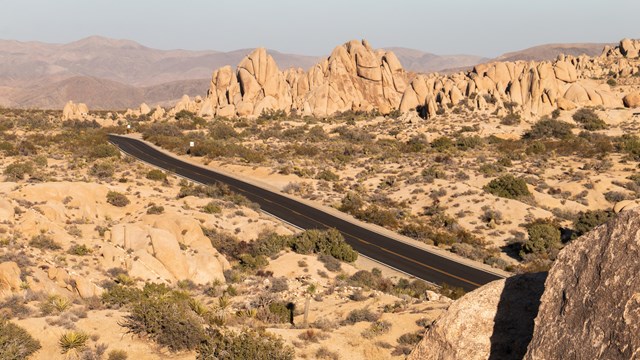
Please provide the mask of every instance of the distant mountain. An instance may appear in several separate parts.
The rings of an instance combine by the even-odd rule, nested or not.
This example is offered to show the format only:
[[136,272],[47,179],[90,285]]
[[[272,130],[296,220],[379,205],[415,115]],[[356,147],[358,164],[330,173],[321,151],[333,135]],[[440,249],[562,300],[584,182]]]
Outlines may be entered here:
[[560,54],[578,56],[582,55],[597,56],[601,54],[603,49],[606,45],[614,45],[616,44],[598,43],[570,43],[566,44],[549,44],[541,45],[513,52],[506,53],[494,59],[493,61],[515,61],[519,60],[532,61],[554,60]]
[[454,68],[461,68],[468,67],[484,62],[490,59],[474,55],[437,55],[413,49],[397,47],[386,48],[394,52],[406,70],[416,72],[432,72],[441,71]]

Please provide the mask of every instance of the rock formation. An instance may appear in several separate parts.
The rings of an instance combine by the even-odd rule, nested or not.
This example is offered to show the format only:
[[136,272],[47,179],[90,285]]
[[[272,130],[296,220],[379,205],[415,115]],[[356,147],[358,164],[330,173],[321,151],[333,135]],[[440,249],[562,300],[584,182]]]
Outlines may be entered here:
[[385,114],[397,109],[404,113],[416,109],[424,117],[431,118],[461,103],[475,109],[504,113],[506,104],[525,117],[546,115],[557,109],[570,110],[582,106],[621,107],[623,101],[612,92],[609,86],[590,79],[609,77],[612,71],[617,76],[630,76],[640,71],[637,63],[640,41],[624,39],[616,48],[606,47],[601,56],[593,58],[585,56],[560,56],[554,61],[532,62],[498,62],[476,65],[472,71],[450,75],[420,74],[408,82],[408,75],[393,53],[374,49],[365,41],[351,41],[335,48],[331,55],[307,71],[300,69],[280,70],[272,57],[263,49],[257,49],[242,60],[235,71],[229,65],[214,71],[206,98],[197,97],[192,101],[187,95],[181,99],[171,113],[187,110],[202,116],[241,117],[258,117],[264,110],[291,112],[319,117],[350,110],[376,111]]
[[624,106],[629,108],[633,108],[640,107],[640,92],[634,92],[627,94],[623,99]]
[[528,352],[524,359],[548,359],[553,358],[576,359],[635,359],[640,355],[640,265],[637,260],[640,256],[640,209],[622,212],[613,220],[569,244],[559,255],[548,276]]
[[640,354],[640,277],[640,264],[637,260],[640,255],[640,208],[625,209],[616,218],[568,244],[560,253],[544,281],[544,274],[522,275],[491,283],[466,295],[454,303],[444,315],[433,324],[409,359],[591,359],[636,359]]
[[494,359],[522,359],[527,349],[533,327],[533,322],[539,306],[539,299],[544,288],[545,274],[526,274],[512,277],[508,279],[495,281],[468,294],[451,305],[446,313],[428,329],[423,340],[407,359],[414,360],[438,360],[461,359],[469,360]]
[[84,119],[88,114],[89,110],[86,104],[82,103],[75,104],[73,101],[69,101],[63,108],[63,112],[62,119],[65,120],[75,119],[80,120]]
[[255,50],[242,60],[235,71],[229,66],[223,67],[214,71],[206,99],[197,98],[193,101],[184,96],[171,112],[175,114],[182,110],[192,111],[202,116],[211,116],[234,117],[239,116],[258,117],[264,110],[282,111],[289,113],[293,111],[304,115],[325,116],[350,110],[370,111],[375,109],[382,113],[388,113],[398,107],[407,82],[407,75],[394,53],[372,49],[367,41],[351,41],[336,48],[329,57],[306,72],[301,69],[280,70],[271,55],[261,48]]

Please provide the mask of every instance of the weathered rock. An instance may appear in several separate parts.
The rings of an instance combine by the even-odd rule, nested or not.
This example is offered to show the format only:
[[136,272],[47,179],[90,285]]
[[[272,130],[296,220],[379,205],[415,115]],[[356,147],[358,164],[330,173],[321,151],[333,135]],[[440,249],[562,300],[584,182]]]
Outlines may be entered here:
[[[306,72],[298,69],[291,69],[281,73],[272,57],[263,49],[256,49],[241,61],[235,72],[228,66],[214,71],[207,97],[197,109],[198,114],[202,116],[222,116],[231,117],[238,116],[257,117],[264,111],[277,110],[287,112],[296,111],[303,114],[319,116],[325,116],[344,111],[370,111],[375,109],[384,114],[398,108],[406,88],[407,76],[396,56],[392,52],[374,51],[366,41],[351,41],[334,49],[331,55]],[[173,113],[190,108],[189,99],[183,99],[174,108]]]
[[525,353],[533,330],[533,321],[536,316],[546,274],[545,273],[517,275],[507,279],[495,281],[467,294],[452,304],[444,315],[437,319],[427,331],[424,337],[408,358],[412,360],[440,360],[521,359]]
[[149,106],[145,103],[142,103],[139,108],[139,112],[141,115],[145,115],[151,112],[151,110]]
[[622,212],[613,220],[568,244],[560,253],[549,273],[531,341],[525,359],[630,359],[638,357],[640,349],[640,265],[640,209]]
[[16,262],[5,262],[0,264],[0,296],[9,294],[13,291],[19,290],[22,282],[20,277],[21,275],[21,271]]
[[634,92],[627,94],[623,99],[623,103],[625,107],[632,108],[640,107],[640,92]]
[[87,117],[89,111],[87,105],[83,103],[76,104],[72,101],[70,101],[63,107],[63,112],[62,119],[65,120],[75,119],[76,120],[81,120]]
[[624,56],[628,58],[635,58],[639,57],[640,51],[640,40],[622,39],[619,46],[620,53]]

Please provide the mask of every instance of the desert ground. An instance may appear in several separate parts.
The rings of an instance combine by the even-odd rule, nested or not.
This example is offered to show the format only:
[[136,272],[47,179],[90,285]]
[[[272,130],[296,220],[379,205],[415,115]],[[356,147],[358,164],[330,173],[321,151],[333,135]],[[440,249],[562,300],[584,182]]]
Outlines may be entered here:
[[[90,111],[86,105],[69,102],[63,111],[0,108],[0,171],[4,179],[0,184],[0,348],[8,358],[61,359],[199,359],[256,357],[279,359],[405,359],[441,315],[464,293],[459,289],[411,278],[358,256],[337,231],[298,230],[260,212],[259,206],[219,184],[199,185],[134,160],[106,141],[109,132],[139,137],[184,159],[246,179],[401,235],[416,244],[510,275],[550,270],[564,247],[637,203],[640,181],[637,171],[640,164],[640,82],[639,41],[605,48],[601,56],[560,57],[553,61],[480,64],[470,71],[447,75],[406,73],[393,53],[373,50],[366,41],[345,43],[309,72],[279,69],[265,49],[256,50],[241,61],[236,74],[229,66],[215,70],[206,98],[183,98],[170,109],[154,104],[124,111]],[[335,90],[336,78],[344,83]]]

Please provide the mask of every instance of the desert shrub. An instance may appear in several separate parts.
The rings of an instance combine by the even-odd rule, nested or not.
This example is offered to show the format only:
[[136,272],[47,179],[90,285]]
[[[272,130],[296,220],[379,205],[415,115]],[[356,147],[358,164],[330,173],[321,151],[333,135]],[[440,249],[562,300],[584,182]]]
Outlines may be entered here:
[[162,171],[158,169],[152,169],[146,174],[146,178],[150,180],[159,181],[164,181],[167,179],[167,175]]
[[21,360],[26,359],[41,348],[40,342],[32,337],[24,328],[0,318],[0,359],[7,360]]
[[111,144],[108,143],[98,144],[93,147],[88,156],[95,159],[100,158],[119,157],[120,153],[119,149]]
[[342,200],[339,210],[347,213],[354,214],[360,210],[364,206],[364,202],[361,197],[361,196],[354,192],[348,192]]
[[240,137],[239,135],[233,127],[223,122],[217,122],[209,128],[209,136],[216,140],[228,140]]
[[126,360],[128,359],[128,355],[126,351],[122,350],[112,350],[108,353],[107,360]]
[[330,350],[326,347],[322,345],[315,353],[315,359],[328,360],[337,360],[340,358],[338,353]]
[[572,134],[571,130],[572,128],[571,124],[559,120],[544,118],[534,124],[529,132],[525,133],[524,138],[527,139],[547,139],[551,138],[564,139],[570,138]]
[[148,206],[146,213],[152,215],[156,215],[164,213],[165,209],[164,207],[160,205],[150,204],[149,208]]
[[586,130],[591,131],[606,129],[607,125],[594,111],[588,108],[581,108],[573,114],[572,118]]
[[574,234],[577,237],[582,235],[590,231],[594,228],[605,223],[614,216],[614,213],[610,211],[598,210],[590,210],[579,213],[573,224]]
[[343,322],[346,325],[351,325],[356,323],[365,321],[368,322],[372,322],[377,321],[380,317],[380,315],[375,313],[370,310],[366,308],[356,309],[350,311]]
[[326,231],[311,229],[295,235],[290,240],[290,246],[295,252],[303,254],[317,253],[330,255],[341,261],[352,262],[356,260],[358,255],[346,241],[340,232],[334,229],[326,230]]
[[362,336],[369,339],[389,332],[391,328],[392,324],[390,323],[391,322],[378,320],[378,321],[373,322],[368,329],[362,332]]
[[107,194],[107,202],[112,205],[118,207],[122,207],[127,206],[130,202],[126,195],[113,191],[109,191]]
[[398,216],[398,212],[391,209],[387,209],[380,207],[376,205],[370,205],[366,209],[353,213],[354,216],[361,220],[381,226],[393,229],[399,226]]
[[31,314],[31,308],[26,305],[27,301],[25,297],[15,294],[5,298],[3,301],[0,301],[0,308],[4,311],[8,311],[7,317],[15,317],[24,318]]
[[143,137],[148,138],[154,136],[178,137],[182,136],[182,132],[176,125],[165,123],[154,123],[143,132]]
[[413,332],[411,333],[406,333],[402,335],[398,338],[398,343],[404,345],[415,345],[421,341],[423,337],[420,333]]
[[255,257],[249,254],[243,254],[239,256],[240,266],[244,269],[251,270],[255,270],[263,268],[269,264],[269,263],[266,257],[262,255],[255,256]]
[[217,329],[211,328],[207,330],[205,338],[197,347],[197,360],[232,360],[236,359],[275,360],[292,360],[294,357],[294,352],[292,348],[286,345],[281,338],[267,332],[261,332],[249,329],[240,332],[226,331],[224,333]]
[[64,354],[72,350],[79,350],[84,348],[89,338],[89,335],[83,332],[77,331],[71,331],[63,334],[59,339],[58,343],[61,349],[61,352]]
[[446,283],[442,283],[439,292],[443,295],[454,300],[458,299],[465,295],[465,291],[463,288],[459,287],[452,286]]
[[271,281],[271,286],[270,291],[276,293],[277,293],[289,290],[287,279],[286,277],[276,277],[278,278],[273,278]]
[[113,177],[115,171],[115,167],[113,163],[109,162],[101,162],[97,163],[95,162],[89,170],[89,174],[103,180]]
[[6,167],[4,171],[4,175],[6,176],[7,181],[18,181],[24,179],[25,175],[29,175],[33,174],[34,170],[33,164],[30,162],[14,162]]
[[252,255],[262,255],[270,257],[275,256],[288,246],[289,238],[286,236],[279,235],[275,233],[263,233],[251,244],[252,250]]
[[33,236],[29,242],[29,245],[36,248],[44,250],[57,250],[61,249],[61,246],[53,240],[53,238],[44,234],[40,234]]
[[509,113],[501,119],[500,123],[503,125],[512,126],[520,124],[521,120],[521,118],[520,114],[510,113]]
[[337,181],[340,179],[338,175],[331,171],[326,169],[321,171],[316,175],[316,179],[328,181],[333,182],[333,181]]
[[337,272],[341,270],[341,263],[339,260],[332,256],[325,254],[321,254],[318,256],[318,260],[323,263],[326,269],[332,272]]
[[464,151],[477,148],[483,145],[484,142],[482,138],[478,136],[462,136],[458,138],[457,138],[455,144],[457,148]]
[[441,152],[445,151],[454,147],[454,143],[451,139],[451,138],[444,136],[443,136],[433,140],[431,143],[431,147],[436,150],[440,152]]
[[152,284],[146,284],[137,296],[137,300],[130,305],[130,313],[125,316],[121,325],[127,328],[129,333],[147,337],[172,351],[192,350],[204,340],[204,330],[202,326],[202,320],[191,308],[191,298],[184,293],[172,290],[164,285]]
[[214,214],[221,213],[222,211],[221,207],[214,201],[211,201],[203,207],[203,212],[210,214]]
[[518,199],[527,196],[532,196],[528,189],[527,184],[524,179],[515,177],[512,175],[508,174],[492,180],[482,188],[487,192],[497,196],[512,199]]
[[537,221],[527,225],[528,238],[523,245],[522,249],[524,253],[542,254],[547,253],[551,250],[558,250],[562,247],[561,238],[561,232],[554,223],[542,221]]
[[604,193],[604,196],[606,200],[612,203],[616,203],[623,200],[627,199],[627,196],[623,193],[616,191],[609,191]]
[[84,244],[80,245],[75,244],[77,245],[72,245],[68,250],[67,252],[72,255],[80,256],[84,256],[92,253],[92,250],[85,245]]

